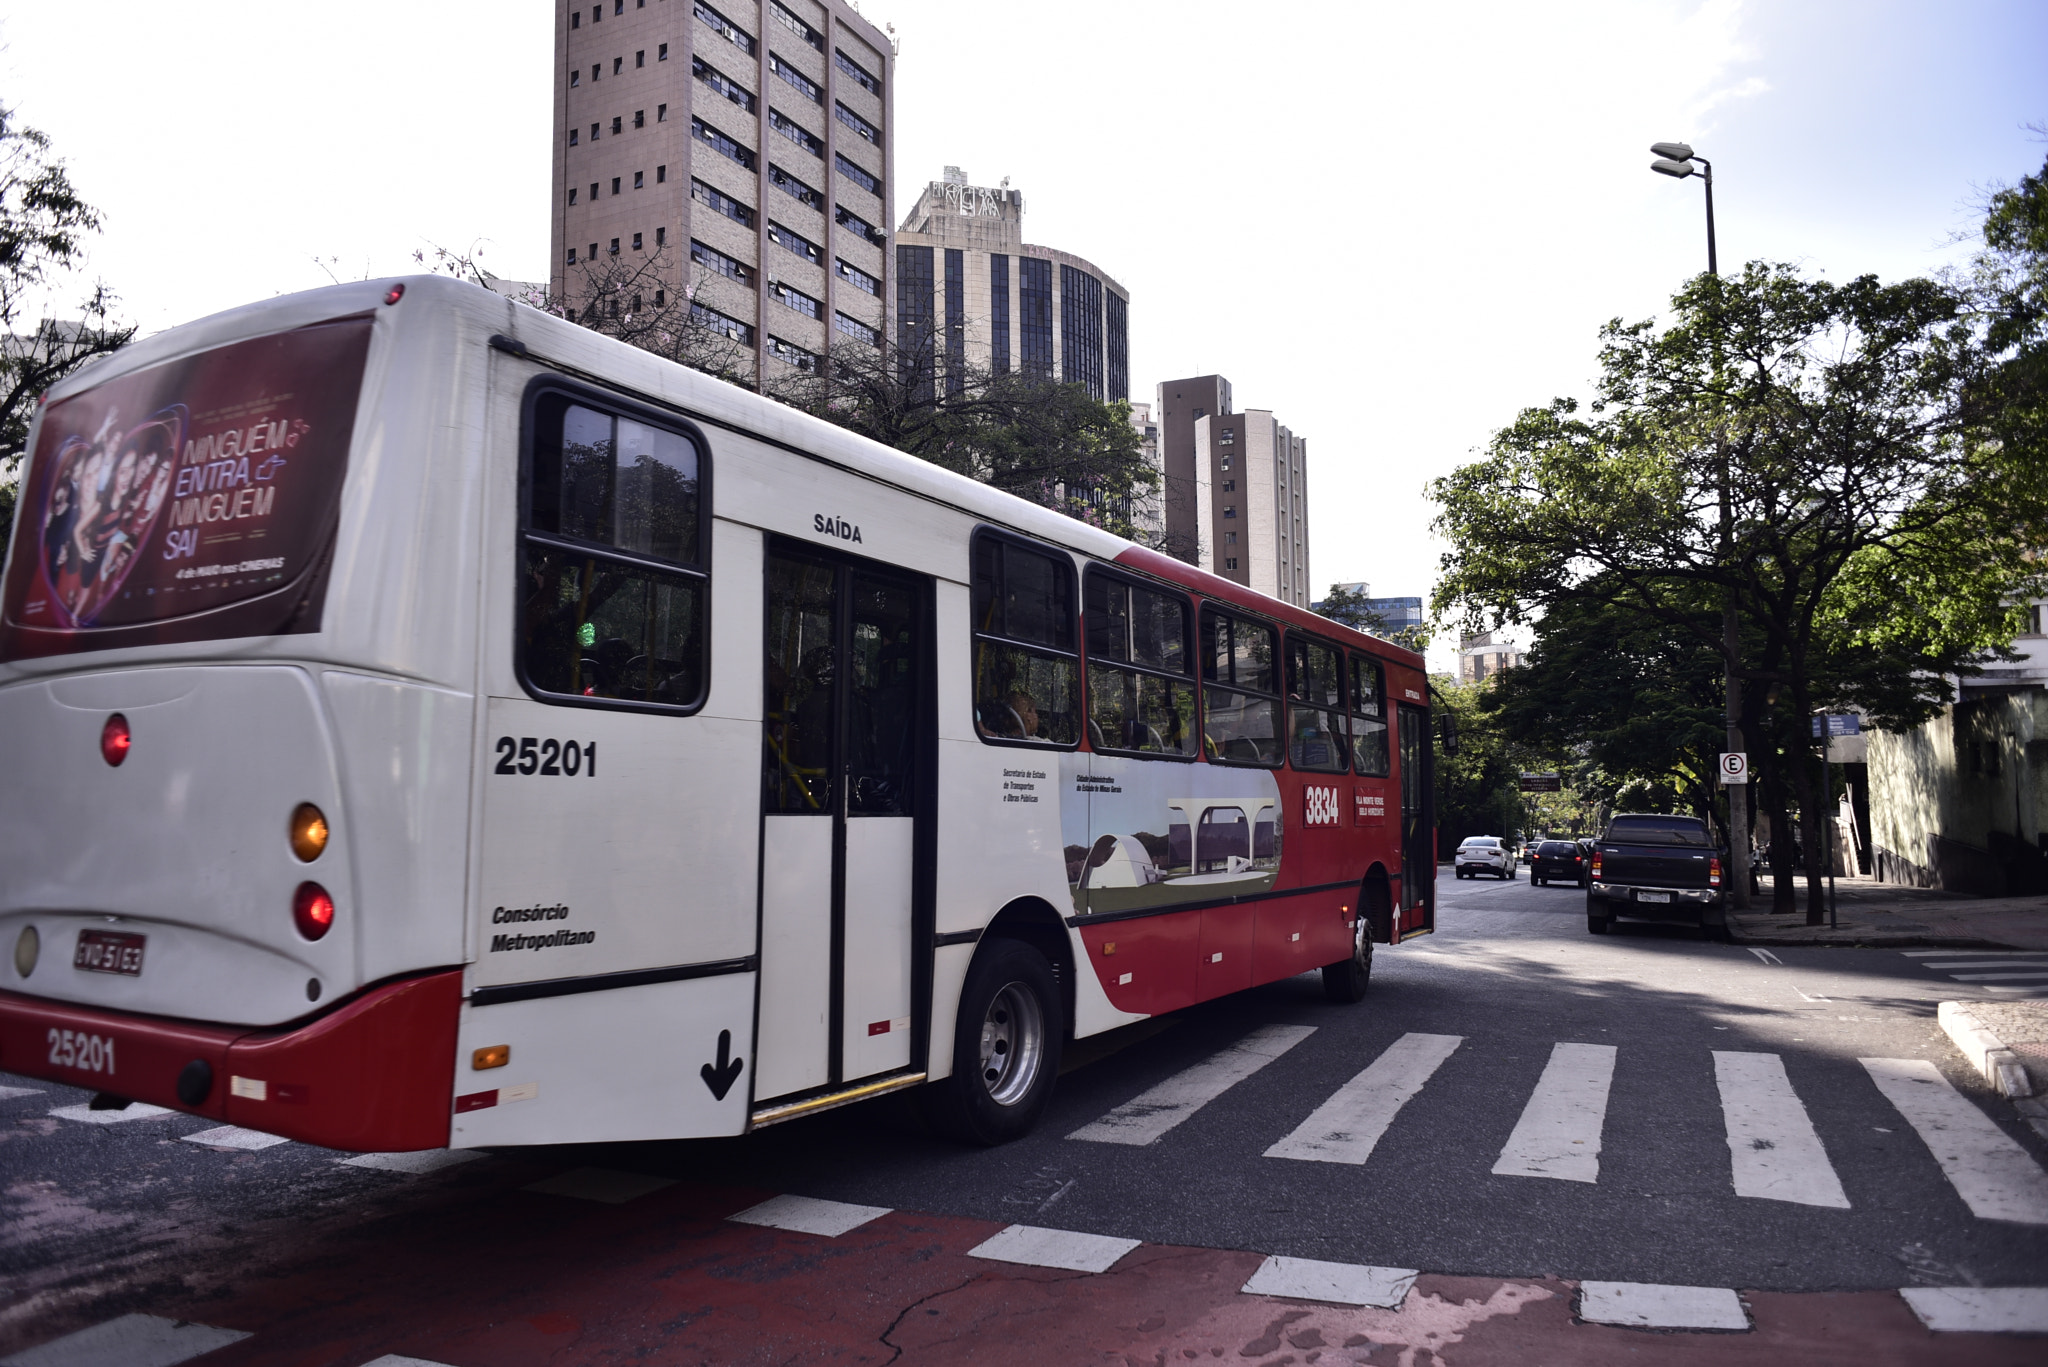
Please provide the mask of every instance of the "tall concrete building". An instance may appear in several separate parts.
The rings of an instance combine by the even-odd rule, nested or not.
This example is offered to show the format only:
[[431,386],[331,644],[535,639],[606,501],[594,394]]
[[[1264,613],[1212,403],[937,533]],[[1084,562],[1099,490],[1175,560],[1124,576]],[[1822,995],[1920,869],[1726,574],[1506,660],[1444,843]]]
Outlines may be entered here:
[[947,166],[942,179],[928,183],[895,233],[897,340],[906,355],[930,354],[933,373],[957,390],[968,371],[1019,372],[1084,385],[1095,399],[1128,400],[1129,292],[1087,259],[1053,248],[1024,243],[1023,237],[1024,196],[1008,186],[974,187],[959,167]]
[[590,272],[653,263],[655,289],[685,291],[694,319],[738,342],[757,383],[783,367],[811,370],[836,347],[877,347],[885,335],[893,272],[886,225],[893,174],[894,43],[842,0],[557,0],[551,286],[575,305]]
[[1157,388],[1157,410],[1165,494],[1164,519],[1167,552],[1215,574],[1285,601],[1307,607],[1314,596],[1309,562],[1306,440],[1275,420],[1272,410],[1233,411],[1231,386],[1225,377],[1210,375],[1163,382]]

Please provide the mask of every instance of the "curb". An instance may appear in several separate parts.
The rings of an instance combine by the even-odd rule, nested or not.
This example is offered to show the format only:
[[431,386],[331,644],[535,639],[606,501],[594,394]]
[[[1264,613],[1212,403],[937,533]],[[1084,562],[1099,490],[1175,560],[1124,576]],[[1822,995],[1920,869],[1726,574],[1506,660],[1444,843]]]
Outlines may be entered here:
[[1943,1001],[1938,1006],[1937,1021],[1951,1041],[1986,1081],[2004,1097],[2014,1100],[2030,1097],[2033,1093],[2032,1083],[2018,1055],[1974,1016],[1963,1002]]
[[1995,939],[1937,933],[1926,930],[1900,930],[1860,923],[1844,925],[1835,930],[1825,926],[1811,927],[1791,917],[1755,925],[1744,925],[1744,921],[1756,922],[1769,913],[1730,914],[1726,922],[1733,942],[1743,944],[1872,948],[1948,948],[1966,950],[2020,948]]

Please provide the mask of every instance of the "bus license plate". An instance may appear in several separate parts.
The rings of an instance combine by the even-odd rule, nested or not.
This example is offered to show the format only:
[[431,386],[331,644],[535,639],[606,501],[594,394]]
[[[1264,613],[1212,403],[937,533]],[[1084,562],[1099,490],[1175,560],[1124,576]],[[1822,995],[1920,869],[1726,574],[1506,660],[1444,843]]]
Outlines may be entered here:
[[74,969],[131,976],[139,976],[142,966],[146,937],[136,933],[90,930],[82,930],[79,934],[74,955]]
[[1641,902],[1668,903],[1672,901],[1672,894],[1668,892],[1639,891],[1636,894],[1636,899]]

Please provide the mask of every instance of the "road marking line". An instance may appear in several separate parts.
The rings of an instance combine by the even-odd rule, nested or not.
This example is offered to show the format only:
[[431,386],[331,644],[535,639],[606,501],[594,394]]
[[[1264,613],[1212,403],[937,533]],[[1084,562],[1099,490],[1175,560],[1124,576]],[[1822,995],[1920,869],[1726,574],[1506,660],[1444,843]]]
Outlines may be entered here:
[[1755,947],[1748,947],[1748,952],[1754,955],[1764,964],[1782,966],[1782,961],[1772,952],[1766,949]]
[[2004,958],[2036,958],[2048,956],[2048,951],[2003,951],[1986,949],[1966,950],[1947,949],[1943,950],[1926,950],[1900,951],[1903,956],[1923,959],[1932,958],[1979,957],[1997,956]]
[[1408,1033],[1387,1048],[1375,1061],[1337,1090],[1291,1133],[1266,1150],[1264,1156],[1363,1165],[1404,1104],[1415,1095],[1463,1040],[1462,1036]]
[[1950,975],[1957,981],[1986,983],[1993,982],[2039,982],[2048,979],[2048,971],[2031,972],[1975,973]]
[[387,1354],[363,1365],[363,1367],[446,1367],[446,1365],[430,1360],[394,1354]]
[[42,1094],[42,1089],[5,1086],[0,1086],[0,1101],[12,1100],[21,1097]]
[[1597,1182],[1603,1125],[1617,1053],[1616,1046],[1557,1043],[1543,1073],[1492,1170],[1494,1174],[1553,1178],[1588,1183]]
[[1811,1002],[1827,1002],[1831,1000],[1824,996],[1807,994],[1795,984],[1793,988],[1794,992],[1803,1000]]
[[97,1367],[117,1363],[124,1367],[170,1367],[250,1337],[250,1333],[133,1312],[1,1359],[5,1367]]
[[2048,967],[2048,963],[2031,965],[2025,961],[2017,962],[2007,959],[1974,959],[1969,961],[1934,963],[1923,963],[1919,966],[1938,972],[1945,972],[1964,969],[1994,968],[1999,969],[2022,968],[2031,966]]
[[90,1124],[109,1125],[175,1114],[171,1109],[135,1102],[120,1110],[92,1110],[85,1104],[54,1108],[48,1112],[53,1117]]
[[1734,1188],[1738,1196],[1846,1209],[1850,1204],[1803,1105],[1791,1085],[1781,1058],[1775,1054],[1716,1050],[1712,1053],[1731,1161]]
[[525,1186],[522,1190],[613,1204],[621,1204],[674,1184],[673,1180],[636,1173],[590,1167],[584,1167],[567,1171]]
[[1269,1256],[1241,1289],[1242,1293],[1357,1306],[1393,1309],[1401,1306],[1419,1273],[1411,1270],[1277,1256]]
[[1939,1332],[2048,1333],[2048,1288],[2030,1287],[1973,1288],[1967,1287],[1903,1287],[1899,1293],[1928,1330]]
[[890,1212],[892,1208],[861,1205],[783,1194],[727,1217],[729,1221],[811,1234],[829,1238],[841,1235]]
[[2048,1176],[2028,1153],[1954,1087],[1926,1060],[1860,1058],[1878,1088],[1917,1132],[1963,1200],[1977,1217],[2029,1224],[2048,1224]]
[[1616,1282],[1588,1281],[1582,1282],[1578,1318],[1592,1322],[1633,1327],[1679,1329],[1749,1330],[1750,1324],[1737,1294],[1733,1289]]
[[1205,1105],[1278,1058],[1316,1031],[1314,1027],[1268,1024],[1203,1061],[1171,1077],[1067,1136],[1073,1140],[1143,1146],[1153,1144]]
[[1140,1244],[1137,1240],[1020,1225],[1011,1225],[969,1251],[969,1256],[1017,1264],[1096,1273],[1104,1272]]
[[285,1137],[231,1125],[180,1136],[182,1141],[211,1147],[258,1151],[289,1142]]
[[342,1165],[416,1175],[422,1175],[485,1157],[484,1153],[474,1150],[432,1149],[416,1151],[385,1153],[366,1153],[339,1160]]

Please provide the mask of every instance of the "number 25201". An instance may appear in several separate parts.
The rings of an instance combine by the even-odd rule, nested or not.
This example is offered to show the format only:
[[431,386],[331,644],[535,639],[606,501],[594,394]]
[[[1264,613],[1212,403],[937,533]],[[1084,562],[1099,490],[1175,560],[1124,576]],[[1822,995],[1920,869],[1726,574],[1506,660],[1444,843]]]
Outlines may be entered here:
[[538,739],[530,737],[514,738],[502,735],[494,743],[499,758],[493,772],[500,775],[595,776],[597,769],[596,742],[561,741],[554,738]]

